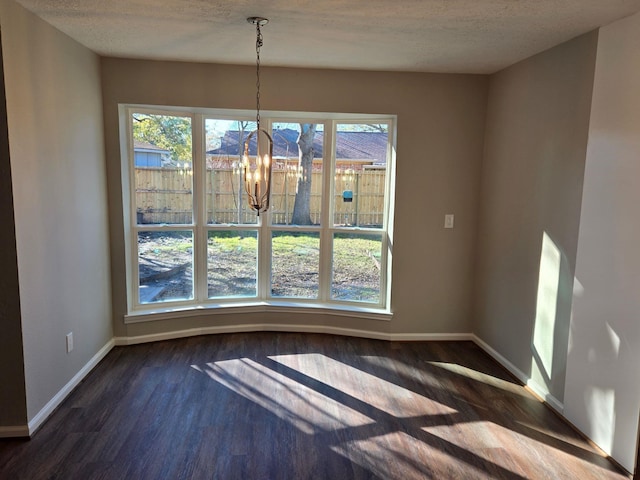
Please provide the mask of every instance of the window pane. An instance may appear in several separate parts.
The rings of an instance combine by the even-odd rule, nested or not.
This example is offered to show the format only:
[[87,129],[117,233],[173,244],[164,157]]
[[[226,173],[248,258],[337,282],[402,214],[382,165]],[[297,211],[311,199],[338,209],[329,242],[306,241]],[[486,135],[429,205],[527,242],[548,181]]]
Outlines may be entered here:
[[138,233],[139,303],[149,303],[180,300],[188,300],[193,298],[193,239],[192,232],[188,231],[154,232],[142,231]]
[[192,224],[193,200],[192,185],[193,181],[191,119],[187,117],[132,113],[132,131],[134,151],[134,169],[136,220],[137,224]]
[[257,296],[257,266],[258,236],[257,231],[209,231],[208,236],[207,252],[208,264],[208,298],[252,296]]
[[[206,207],[208,224],[257,224],[257,213],[249,207],[243,181],[242,160],[244,142],[248,136],[256,127],[256,123],[249,121],[226,120],[209,118],[205,120],[206,154]],[[249,151],[255,153],[255,146]]]
[[362,226],[372,228],[382,228],[384,221],[385,189],[388,163],[387,158],[389,134],[388,124],[338,124],[336,134],[336,159],[334,177],[334,208],[333,223],[337,226]]
[[321,217],[324,125],[320,123],[316,124],[304,123],[274,123],[272,131],[273,144],[273,168],[271,190],[272,223],[282,225],[319,225]]
[[271,294],[274,297],[281,297],[315,299],[318,295],[319,250],[320,246],[319,233],[274,232],[272,236]]
[[335,300],[354,301],[378,303],[380,299],[382,238],[380,235],[364,234],[334,234],[333,241],[333,266],[331,292],[331,298]]

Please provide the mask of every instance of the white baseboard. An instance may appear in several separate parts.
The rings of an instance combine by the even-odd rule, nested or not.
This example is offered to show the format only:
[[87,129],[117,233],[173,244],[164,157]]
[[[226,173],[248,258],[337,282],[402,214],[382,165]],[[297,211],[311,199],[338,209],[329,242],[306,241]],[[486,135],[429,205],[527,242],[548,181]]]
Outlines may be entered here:
[[563,415],[564,405],[558,399],[531,379],[531,378],[480,338],[475,335],[472,335],[473,341],[479,346],[488,354],[515,376],[535,394],[548,404],[552,408],[560,414]]
[[388,339],[392,341],[473,341],[473,335],[470,333],[440,333],[422,334],[408,333],[402,334],[390,334]]
[[115,344],[114,340],[112,339],[96,353],[82,369],[54,396],[28,423],[28,436],[32,435],[46,420],[60,404],[84,378],[107,354],[113,348]]
[[25,424],[26,425],[6,426],[0,426],[0,438],[12,438],[25,437],[29,437],[29,427]]
[[555,396],[551,395],[547,390],[539,385],[534,381],[530,379],[526,384],[529,389],[536,395],[543,399],[551,408],[564,417],[564,404],[558,400]]

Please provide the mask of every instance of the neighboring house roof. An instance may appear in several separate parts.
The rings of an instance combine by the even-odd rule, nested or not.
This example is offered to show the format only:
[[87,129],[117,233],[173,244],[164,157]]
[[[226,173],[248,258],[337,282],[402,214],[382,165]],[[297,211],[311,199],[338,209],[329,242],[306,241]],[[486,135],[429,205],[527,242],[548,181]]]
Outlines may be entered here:
[[[339,131],[337,135],[337,158],[341,160],[352,160],[367,161],[377,165],[386,163],[388,133],[378,132],[345,132]],[[290,158],[298,156],[298,149],[297,140],[299,132],[292,129],[281,129],[272,131],[274,158]],[[239,153],[239,143],[243,143],[250,132],[244,132],[242,140],[239,140],[239,131],[235,130],[226,131],[221,140],[221,144],[219,148],[206,151],[210,155],[236,157]],[[317,132],[314,141],[314,158],[323,158],[323,148],[324,132]],[[255,135],[251,140],[249,153],[254,156],[256,152]]]
[[170,153],[170,151],[157,146],[150,143],[138,140],[134,140],[134,151],[150,151],[164,153]]

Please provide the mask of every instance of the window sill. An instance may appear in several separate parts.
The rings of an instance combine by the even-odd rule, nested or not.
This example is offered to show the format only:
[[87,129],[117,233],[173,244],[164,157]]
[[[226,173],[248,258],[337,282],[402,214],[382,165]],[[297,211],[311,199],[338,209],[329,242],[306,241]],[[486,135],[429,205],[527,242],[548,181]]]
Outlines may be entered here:
[[124,324],[130,324],[144,322],[200,316],[205,316],[223,314],[278,313],[320,314],[324,314],[382,321],[390,321],[393,315],[389,310],[342,305],[313,304],[289,302],[272,302],[232,303],[214,304],[191,306],[181,306],[154,308],[134,311],[124,316]]

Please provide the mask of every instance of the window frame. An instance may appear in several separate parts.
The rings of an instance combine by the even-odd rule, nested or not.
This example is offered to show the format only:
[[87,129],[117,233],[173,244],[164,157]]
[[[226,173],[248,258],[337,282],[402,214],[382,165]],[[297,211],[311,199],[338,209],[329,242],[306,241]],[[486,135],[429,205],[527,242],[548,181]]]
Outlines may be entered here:
[[[385,115],[266,111],[261,112],[261,126],[271,132],[273,123],[322,123],[324,127],[322,181],[322,206],[320,224],[307,226],[272,224],[272,210],[262,213],[255,224],[207,224],[206,163],[206,143],[205,122],[209,119],[253,121],[255,112],[247,110],[237,110],[127,104],[120,104],[119,109],[120,127],[121,175],[125,245],[127,312],[125,316],[125,323],[199,314],[224,312],[275,311],[284,308],[302,308],[341,313],[345,315],[381,319],[390,319],[391,259],[395,171],[396,115]],[[132,113],[191,117],[193,179],[192,184],[192,224],[138,224],[135,197],[135,160],[132,130]],[[336,154],[336,130],[338,124],[388,124],[387,154],[384,199],[383,224],[380,228],[334,225]],[[191,231],[193,236],[193,299],[146,303],[140,303],[139,292],[138,235],[139,231]],[[257,231],[258,250],[256,297],[208,297],[207,239],[211,231]],[[336,233],[372,234],[381,236],[380,281],[379,299],[378,303],[331,299],[333,267],[333,240]],[[273,232],[318,232],[320,244],[318,280],[318,299],[273,296],[271,292],[271,249]]]

